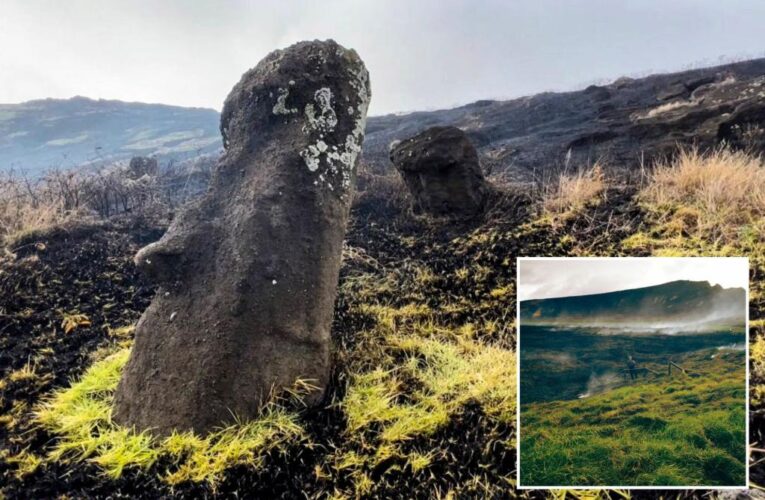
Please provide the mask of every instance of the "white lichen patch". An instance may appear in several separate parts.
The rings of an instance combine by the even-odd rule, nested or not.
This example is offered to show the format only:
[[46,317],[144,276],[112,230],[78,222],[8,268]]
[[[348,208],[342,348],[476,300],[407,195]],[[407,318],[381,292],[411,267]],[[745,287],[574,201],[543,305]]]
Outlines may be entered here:
[[314,92],[314,100],[318,108],[318,115],[316,108],[313,103],[307,104],[305,108],[306,127],[314,131],[318,131],[328,133],[333,131],[338,122],[337,116],[331,104],[332,98],[331,88],[324,87]]
[[318,170],[320,162],[318,154],[313,150],[311,145],[309,148],[305,150],[303,150],[300,154],[306,164],[309,171],[314,172]]
[[319,183],[334,191],[338,184],[332,184],[331,179],[339,181],[341,199],[345,197],[350,186],[356,159],[361,149],[366,121],[366,115],[369,102],[368,85],[368,74],[363,67],[352,67],[349,71],[351,87],[356,91],[359,103],[356,107],[348,106],[347,113],[354,120],[351,132],[339,144],[326,144],[324,137],[331,137],[338,123],[337,116],[332,105],[333,94],[329,88],[323,87],[314,93],[314,103],[309,103],[305,108],[306,123],[302,130],[307,134],[318,133],[320,139],[306,147],[300,154],[309,170],[316,173],[323,162],[327,168],[318,174]]
[[304,160],[310,172],[318,171],[320,160],[320,156],[325,150],[326,152],[327,144],[320,140],[315,144],[310,145],[300,153]]
[[288,108],[286,102],[287,98],[289,95],[289,89],[285,89],[279,88],[278,93],[277,101],[273,107],[272,111],[274,115],[285,115],[296,114],[300,111],[296,108]]
[[369,104],[370,98],[368,90],[369,86],[368,73],[363,66],[358,66],[349,68],[352,77],[351,82],[351,86],[358,92],[359,103],[357,107],[358,112],[354,123],[354,127],[351,133],[346,137],[344,150],[339,154],[339,160],[345,168],[342,171],[342,182],[343,188],[347,190],[350,185],[351,178],[358,154],[361,150],[366,124],[367,111]]

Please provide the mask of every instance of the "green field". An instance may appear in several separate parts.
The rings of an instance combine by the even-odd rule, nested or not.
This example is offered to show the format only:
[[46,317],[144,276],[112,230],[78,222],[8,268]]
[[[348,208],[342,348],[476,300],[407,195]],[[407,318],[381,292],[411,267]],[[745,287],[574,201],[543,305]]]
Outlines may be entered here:
[[[742,341],[744,334],[674,336],[665,343],[666,351],[659,350],[658,338],[619,336],[589,336],[586,341],[576,335],[569,336],[560,332],[529,331],[524,327],[521,337],[521,382],[520,483],[524,486],[691,486],[696,485],[723,486],[744,485],[746,472],[745,351],[727,337],[732,335]],[[655,371],[633,382],[610,376],[611,385],[599,386],[598,392],[587,397],[571,399],[586,394],[583,365],[614,375],[626,353],[641,353],[645,358],[648,346],[653,349],[650,360],[640,364]],[[687,375],[675,369],[669,377],[665,362],[667,356],[687,370]],[[538,381],[547,380],[547,386],[534,392],[528,380]],[[561,341],[573,342],[567,351],[558,351]],[[719,343],[698,349],[699,344]],[[550,401],[555,392],[562,399]],[[543,334],[548,342],[537,342]]]

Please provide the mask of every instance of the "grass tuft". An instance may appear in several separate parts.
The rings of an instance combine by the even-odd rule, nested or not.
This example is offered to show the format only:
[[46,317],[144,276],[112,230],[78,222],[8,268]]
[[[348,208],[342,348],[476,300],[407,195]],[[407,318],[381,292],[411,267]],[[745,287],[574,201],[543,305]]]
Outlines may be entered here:
[[[24,450],[17,454],[5,458],[8,463],[16,466],[16,469],[14,473],[17,478],[20,479],[35,472],[43,462],[42,458],[26,450]],[[0,453],[0,458],[3,456]]]
[[680,150],[676,158],[670,162],[658,164],[648,178],[648,183],[639,196],[652,213],[663,216],[658,221],[664,224],[667,232],[694,237],[702,237],[719,246],[731,244],[757,227],[765,216],[765,170],[762,159],[742,152],[734,152],[723,148],[705,156],[694,149]]
[[359,334],[371,343],[383,345],[375,368],[353,372],[344,398],[339,404],[347,417],[347,437],[358,446],[351,450],[338,452],[335,461],[337,468],[349,472],[355,479],[355,494],[364,494],[367,474],[384,462],[399,461],[415,472],[428,467],[433,459],[433,453],[423,454],[405,449],[407,443],[429,437],[444,427],[469,403],[478,403],[485,414],[495,421],[511,425],[514,420],[516,400],[515,356],[513,351],[475,339],[475,329],[472,324],[449,328],[428,318],[429,310],[407,306],[401,308],[364,304],[362,308],[376,319],[374,328]]
[[98,465],[109,478],[119,478],[128,467],[148,469],[161,457],[168,457],[173,466],[163,474],[163,480],[173,485],[188,481],[209,483],[214,487],[227,468],[240,463],[259,467],[265,454],[286,444],[304,438],[304,431],[299,422],[297,413],[290,412],[275,404],[268,405],[257,420],[235,424],[203,437],[190,433],[175,433],[164,439],[157,439],[146,433],[136,433],[111,421],[111,404],[123,368],[129,357],[129,349],[125,348],[91,366],[80,379],[68,388],[56,392],[38,407],[34,417],[42,427],[58,436],[58,440],[46,460],[66,462],[88,460]]
[[556,219],[566,219],[598,200],[605,192],[607,186],[602,167],[596,163],[591,169],[581,171],[575,174],[563,174],[554,185],[543,194],[542,206],[544,214]]
[[29,360],[23,367],[13,371],[8,375],[8,380],[12,382],[20,382],[32,380],[36,379],[38,375],[37,374],[35,365]]

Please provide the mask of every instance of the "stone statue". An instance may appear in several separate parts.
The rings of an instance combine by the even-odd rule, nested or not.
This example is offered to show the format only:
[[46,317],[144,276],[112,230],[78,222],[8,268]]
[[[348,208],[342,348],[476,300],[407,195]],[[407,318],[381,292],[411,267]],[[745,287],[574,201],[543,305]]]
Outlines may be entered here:
[[160,240],[138,251],[135,264],[160,286],[156,296],[137,324],[135,344],[116,393],[113,415],[115,422],[166,436],[173,430],[205,432],[236,418],[253,419],[272,392],[291,387],[300,378],[316,387],[304,397],[309,405],[321,401],[330,373],[330,331],[343,242],[370,97],[368,73],[358,55],[332,41],[301,42],[268,55],[233,88],[224,105],[220,122],[225,151],[216,167],[208,193],[180,214]]

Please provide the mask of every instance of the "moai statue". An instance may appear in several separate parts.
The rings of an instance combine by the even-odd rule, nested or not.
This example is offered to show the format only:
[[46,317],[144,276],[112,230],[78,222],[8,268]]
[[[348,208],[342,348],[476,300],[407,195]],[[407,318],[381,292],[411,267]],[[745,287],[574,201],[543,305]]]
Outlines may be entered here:
[[271,393],[305,380],[317,388],[305,396],[308,405],[321,401],[330,373],[330,329],[357,160],[361,150],[370,95],[368,72],[358,55],[330,40],[300,43],[272,53],[244,75],[227,98],[220,118],[225,152],[216,167],[209,190],[202,199],[182,211],[161,239],[137,252],[135,263],[160,286],[156,296],[138,323],[134,347],[116,393],[113,417],[117,423],[167,436],[173,429],[203,433],[236,418],[254,418]]

